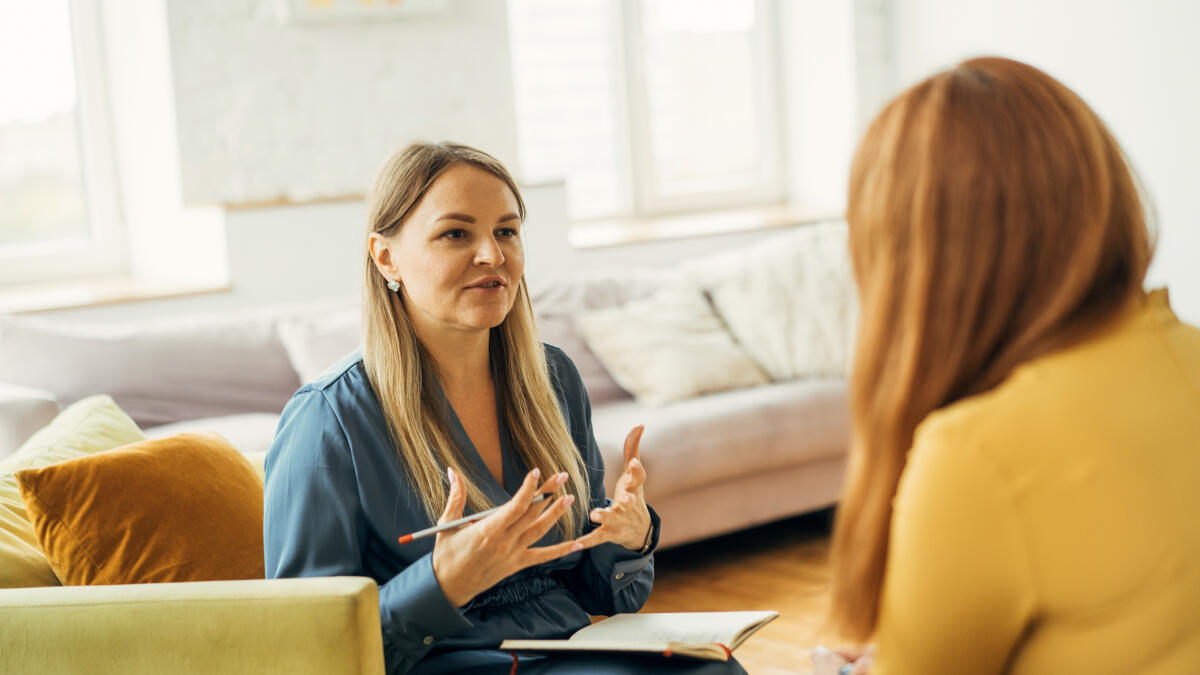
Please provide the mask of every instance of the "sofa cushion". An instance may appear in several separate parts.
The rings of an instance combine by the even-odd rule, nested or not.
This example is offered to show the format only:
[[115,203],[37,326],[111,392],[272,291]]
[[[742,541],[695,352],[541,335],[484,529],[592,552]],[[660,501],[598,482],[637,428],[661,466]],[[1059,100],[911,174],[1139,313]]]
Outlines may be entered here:
[[254,314],[233,315],[216,319],[197,318],[167,323],[142,323],[100,327],[67,324],[26,317],[0,317],[0,381],[48,390],[65,404],[89,395],[107,393],[140,425],[147,427],[183,420],[247,412],[279,412],[301,384],[275,332],[276,317]]
[[190,420],[146,429],[145,434],[148,439],[158,439],[182,433],[199,433],[203,432],[216,433],[224,438],[239,451],[247,455],[267,452],[274,438],[280,415],[272,413],[247,413],[247,414]]
[[546,343],[562,349],[576,366],[592,406],[618,400],[625,400],[631,398],[630,393],[617,382],[589,347],[575,326],[573,317],[565,315],[541,317],[537,320],[540,337]]
[[69,585],[116,584],[264,578],[262,527],[264,487],[248,460],[216,434],[183,434],[162,439],[151,440],[37,469],[29,469],[16,473],[21,492],[39,539],[57,576]]
[[0,382],[0,458],[10,455],[34,433],[49,423],[59,412],[58,402],[50,392]]
[[580,314],[576,318],[576,324],[590,347],[618,383],[644,404],[657,405],[710,392],[764,385],[770,380],[734,341],[700,289],[689,285],[673,284],[664,287],[652,296],[623,305]]
[[107,396],[95,396],[81,400],[63,410],[49,425],[34,434],[14,454],[0,462],[0,588],[59,585],[30,521],[14,474],[18,471],[45,466],[143,440],[144,436],[133,421]]
[[[646,425],[640,447],[647,474],[646,497],[652,506],[655,500],[740,477],[762,475],[843,454],[848,446],[849,417],[844,380],[812,379],[771,384],[766,386],[702,396],[660,407],[649,407],[633,401],[615,403],[593,410],[593,429],[607,467],[606,480],[610,491],[620,474],[611,467],[622,467],[624,437],[637,423]],[[763,498],[750,492],[745,499]]]
[[324,371],[361,346],[361,309],[354,305],[337,308],[327,312],[295,315],[281,318],[278,328],[280,337],[291,363],[303,382],[310,382],[317,379]]
[[669,279],[669,275],[656,270],[617,269],[613,270],[599,270],[543,284],[531,291],[531,301],[542,340],[563,350],[575,364],[593,405],[631,398],[630,393],[620,386],[589,347],[575,326],[575,317],[580,313],[617,306],[652,295]]
[[706,289],[716,310],[744,350],[776,381],[808,377],[843,377],[848,373],[855,328],[855,293],[849,262],[845,222],[829,222],[800,227],[745,248],[684,263],[680,272]]

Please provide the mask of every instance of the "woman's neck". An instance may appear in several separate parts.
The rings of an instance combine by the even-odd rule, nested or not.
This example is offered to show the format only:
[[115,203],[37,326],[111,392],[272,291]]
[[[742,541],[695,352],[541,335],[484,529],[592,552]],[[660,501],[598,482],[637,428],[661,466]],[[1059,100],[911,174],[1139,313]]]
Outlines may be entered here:
[[489,347],[490,339],[490,330],[474,331],[438,331],[432,335],[425,335],[418,329],[418,338],[435,363],[443,388],[448,392],[466,391],[474,387],[491,380],[491,371]]

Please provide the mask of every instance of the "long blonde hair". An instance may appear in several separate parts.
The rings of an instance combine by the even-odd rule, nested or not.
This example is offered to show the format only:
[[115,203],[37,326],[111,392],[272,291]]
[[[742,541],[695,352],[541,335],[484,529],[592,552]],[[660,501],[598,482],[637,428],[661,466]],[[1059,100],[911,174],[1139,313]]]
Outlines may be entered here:
[[1083,338],[1104,323],[1140,292],[1153,249],[1136,183],[1117,143],[1095,113],[1071,90],[1038,69],[1004,58],[971,59],[912,87],[888,105],[867,130],[852,164],[847,213],[852,261],[862,306],[851,383],[852,436],[849,474],[834,533],[832,622],[846,637],[865,641],[876,627],[886,560],[893,501],[917,425],[933,411],[996,386],[1018,365]]
[[[365,369],[377,396],[399,457],[431,521],[444,509],[449,490],[444,467],[453,467],[464,482],[469,510],[478,511],[495,505],[470,478],[469,463],[451,437],[449,412],[438,392],[436,364],[418,339],[400,294],[389,291],[368,250],[365,260],[363,300],[363,352]],[[495,378],[496,398],[514,450],[529,468],[539,468],[545,477],[565,470],[570,475],[565,490],[576,495],[576,502],[558,524],[564,539],[580,533],[590,505],[589,478],[563,417],[551,383],[543,345],[537,331],[524,277],[518,284],[515,305],[500,325],[490,330],[489,347]],[[451,143],[414,143],[392,155],[379,171],[369,197],[368,233],[394,234],[441,173],[455,164],[470,164],[503,179],[517,201],[522,222],[527,210],[515,181],[499,161],[478,149]]]

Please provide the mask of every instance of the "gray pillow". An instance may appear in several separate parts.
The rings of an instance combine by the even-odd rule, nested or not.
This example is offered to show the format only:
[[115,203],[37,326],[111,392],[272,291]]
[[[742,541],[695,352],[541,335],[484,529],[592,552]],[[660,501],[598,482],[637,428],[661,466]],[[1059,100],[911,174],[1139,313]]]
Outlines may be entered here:
[[34,433],[52,421],[59,411],[58,403],[50,392],[0,382],[0,458],[7,456],[16,450]]
[[0,381],[50,391],[63,406],[93,394],[107,394],[143,428],[185,420],[252,412],[280,412],[300,383],[275,332],[275,317],[246,314],[209,319],[127,324],[100,327],[72,325],[30,317],[0,317]]

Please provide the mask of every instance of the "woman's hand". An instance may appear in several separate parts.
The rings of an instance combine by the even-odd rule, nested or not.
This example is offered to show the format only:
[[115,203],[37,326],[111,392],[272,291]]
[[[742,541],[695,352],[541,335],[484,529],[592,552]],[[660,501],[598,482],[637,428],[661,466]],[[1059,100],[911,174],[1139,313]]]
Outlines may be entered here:
[[832,649],[818,644],[813,650],[811,657],[814,666],[813,675],[869,675],[875,653],[875,645],[867,645],[863,647],[843,647]]
[[[480,520],[458,528],[438,533],[433,552],[433,567],[435,575],[447,599],[456,607],[462,607],[475,596],[520,570],[564,556],[571,552],[575,542],[570,540],[551,546],[530,548],[548,532],[574,501],[574,494],[532,503],[534,497],[541,493],[551,494],[560,489],[567,479],[567,473],[557,474],[539,486],[540,470],[534,469],[525,478],[519,490],[500,510]],[[446,506],[437,524],[448,522],[462,517],[467,495],[460,478],[452,469],[448,469],[450,490]]]
[[572,550],[580,550],[606,542],[612,542],[634,551],[642,549],[649,535],[651,520],[642,490],[647,476],[639,458],[639,444],[644,428],[641,424],[628,433],[624,447],[624,472],[618,482],[609,507],[593,509],[589,518],[601,526],[579,539]]

